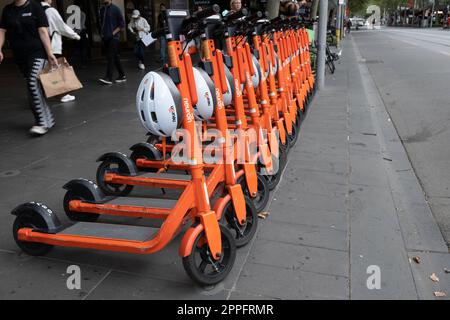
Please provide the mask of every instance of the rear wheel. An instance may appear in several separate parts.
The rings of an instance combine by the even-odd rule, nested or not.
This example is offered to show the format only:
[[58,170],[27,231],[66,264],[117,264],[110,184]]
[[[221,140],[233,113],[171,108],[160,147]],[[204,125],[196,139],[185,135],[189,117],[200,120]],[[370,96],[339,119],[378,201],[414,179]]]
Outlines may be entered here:
[[246,208],[246,222],[241,225],[238,221],[235,210],[233,204],[231,200],[226,204],[224,209],[222,213],[221,223],[227,227],[231,232],[234,238],[237,247],[245,246],[249,242],[250,242],[257,230],[258,217],[257,215],[258,213],[252,201],[248,196],[244,196],[245,200]]
[[114,159],[110,158],[103,161],[98,168],[96,176],[98,185],[103,192],[107,195],[114,196],[126,196],[133,190],[133,185],[120,184],[110,183],[105,181],[105,174],[109,173],[113,173],[121,175],[125,175],[130,174],[128,167],[122,164],[122,162],[118,159]]
[[220,282],[227,277],[234,264],[236,256],[236,244],[230,231],[224,226],[220,225],[222,244],[222,250],[220,259],[216,261],[213,258],[206,240],[205,231],[201,232],[194,242],[191,254],[188,256],[182,259],[184,269],[193,281],[203,286],[208,286],[216,284]]
[[14,239],[16,243],[23,251],[29,255],[34,256],[39,256],[47,254],[54,246],[46,244],[41,243],[22,241],[18,240],[18,231],[23,228],[27,228],[36,229],[44,231],[48,230],[48,225],[40,215],[31,211],[29,212],[24,212],[17,216],[14,222],[13,227],[13,233]]
[[70,202],[75,200],[79,200],[85,202],[94,202],[95,198],[88,189],[80,190],[71,190],[67,191],[65,195],[63,204],[65,212],[67,216],[70,220],[75,221],[93,222],[97,221],[100,215],[98,214],[86,212],[76,212],[70,210]]
[[[130,159],[136,164],[137,159],[150,160],[156,160],[154,154],[148,151],[148,149],[141,147],[134,149],[130,156]],[[156,172],[159,170],[156,168],[147,168],[139,167],[140,172],[141,171],[148,172]]]

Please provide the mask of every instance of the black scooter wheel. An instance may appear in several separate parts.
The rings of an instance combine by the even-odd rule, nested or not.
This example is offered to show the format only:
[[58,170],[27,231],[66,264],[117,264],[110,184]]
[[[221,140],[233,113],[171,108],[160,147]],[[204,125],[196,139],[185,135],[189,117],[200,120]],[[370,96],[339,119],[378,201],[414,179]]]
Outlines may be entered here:
[[98,214],[86,212],[75,212],[71,211],[69,205],[71,201],[75,200],[79,200],[85,202],[94,202],[94,196],[87,189],[81,190],[81,189],[76,191],[72,190],[67,191],[65,195],[63,204],[65,212],[68,218],[73,221],[93,222],[97,221],[100,215]]
[[122,165],[118,160],[114,159],[105,159],[100,165],[97,170],[96,179],[97,177],[97,183],[100,188],[106,195],[113,196],[127,196],[133,189],[133,185],[117,184],[108,183],[104,179],[105,173],[114,173],[124,175],[130,174],[128,167]]
[[256,210],[258,213],[263,211],[267,205],[269,201],[270,197],[270,191],[268,186],[267,181],[263,176],[259,175],[257,175],[257,194],[253,197],[250,195],[247,184],[244,176],[242,178],[240,182],[241,185],[245,195],[249,197],[252,201],[254,205]]
[[33,256],[41,256],[46,254],[54,247],[51,245],[41,243],[31,242],[22,241],[18,240],[18,231],[23,228],[27,228],[36,229],[44,231],[48,229],[48,225],[41,216],[30,211],[31,212],[24,212],[17,216],[14,222],[13,227],[13,236],[16,243],[26,254]]
[[289,146],[290,148],[294,146],[298,139],[299,131],[299,122],[297,117],[296,121],[297,121],[292,127],[292,134],[290,135],[288,135],[288,140]]
[[[137,148],[131,153],[130,158],[135,164],[138,159],[151,160],[155,160],[155,156],[146,149],[147,148],[139,147],[141,148]],[[140,172],[141,171],[148,172],[156,172],[159,170],[156,168],[145,168],[139,167]]]
[[225,279],[232,269],[236,258],[236,245],[233,237],[230,231],[224,226],[220,225],[222,244],[222,250],[220,260],[215,261],[212,258],[209,248],[206,241],[206,237],[204,231],[195,239],[192,250],[192,253],[188,256],[182,259],[184,269],[191,279],[202,286],[210,286],[218,283]]
[[246,208],[246,222],[242,225],[238,222],[233,204],[231,200],[226,204],[224,209],[222,213],[221,223],[227,227],[231,232],[235,240],[236,247],[242,247],[249,243],[253,237],[256,232],[257,228],[258,220],[258,213],[254,205],[252,200],[248,196],[244,196],[245,200]]

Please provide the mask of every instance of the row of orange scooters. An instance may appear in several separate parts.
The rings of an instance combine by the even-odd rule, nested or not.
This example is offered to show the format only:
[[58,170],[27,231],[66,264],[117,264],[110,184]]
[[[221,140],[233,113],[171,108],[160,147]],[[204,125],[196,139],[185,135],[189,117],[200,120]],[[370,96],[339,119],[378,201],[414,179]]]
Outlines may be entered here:
[[[290,148],[296,143],[302,121],[314,92],[315,82],[310,60],[308,34],[297,18],[277,18],[269,21],[261,12],[250,13],[245,9],[221,17],[217,5],[208,9],[190,14],[183,10],[166,10],[166,29],[154,31],[153,37],[164,36],[168,39],[169,63],[160,70],[147,73],[139,86],[136,98],[136,107],[139,118],[149,134],[147,141],[132,145],[130,156],[116,151],[100,156],[96,183],[86,179],[75,179],[63,186],[67,191],[63,201],[64,211],[72,223],[63,225],[49,207],[39,202],[30,202],[18,206],[12,212],[16,217],[13,230],[15,241],[24,252],[31,255],[44,255],[54,247],[70,247],[142,254],[156,253],[166,247],[177,235],[182,234],[179,251],[185,271],[199,285],[214,285],[225,279],[233,267],[237,249],[249,243],[257,231],[258,215],[268,204],[270,193],[280,181]],[[157,221],[158,227],[98,222],[102,215],[110,216],[143,218]],[[137,186],[163,192],[151,197],[136,196],[132,192]]]

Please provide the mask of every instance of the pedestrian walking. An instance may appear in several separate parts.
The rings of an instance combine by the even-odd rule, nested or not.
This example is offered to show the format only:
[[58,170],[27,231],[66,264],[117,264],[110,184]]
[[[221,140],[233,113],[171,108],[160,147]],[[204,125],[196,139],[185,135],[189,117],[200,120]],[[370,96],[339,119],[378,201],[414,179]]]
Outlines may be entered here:
[[105,53],[107,58],[107,68],[105,77],[98,80],[102,83],[109,85],[113,83],[113,72],[114,66],[117,70],[119,75],[114,81],[116,83],[121,83],[126,81],[127,79],[120,60],[119,50],[120,38],[120,32],[125,28],[125,23],[123,15],[119,8],[116,5],[112,4],[112,0],[103,0],[103,6],[100,11],[100,16],[101,36]]
[[[80,40],[76,42],[72,54],[72,58],[77,52],[80,58],[81,68],[86,68],[87,66],[88,60],[90,56],[90,49],[89,45],[88,34],[86,24],[86,13],[81,8],[80,13],[80,24],[74,28],[74,31],[80,36]],[[80,2],[75,2],[80,8],[81,4],[77,4]]]
[[136,37],[134,52],[138,60],[138,66],[140,70],[145,70],[145,46],[143,42],[142,43],[142,38],[150,32],[150,26],[145,18],[141,17],[139,10],[133,10],[130,23],[128,24],[128,28],[131,33]]
[[4,57],[2,51],[6,36],[13,51],[14,59],[26,80],[27,86],[29,103],[35,119],[34,126],[30,129],[30,133],[37,135],[44,135],[56,124],[52,113],[48,105],[40,83],[37,76],[49,61],[51,65],[57,65],[57,60],[52,51],[52,47],[48,30],[49,25],[45,12],[40,4],[29,0],[16,0],[5,6],[2,13],[0,23],[0,64]]
[[372,29],[375,29],[376,20],[375,17],[372,21]]
[[[160,38],[160,57],[163,64],[165,64],[168,62],[167,55],[167,41],[164,33]],[[160,3],[160,12],[158,15],[158,29],[165,29],[166,27],[166,7],[164,3]]]
[[346,30],[347,28],[347,33],[350,34],[352,25],[352,23],[350,19],[347,20],[346,28],[347,26]]
[[[57,57],[62,57],[62,36],[72,39],[76,40],[80,40],[80,36],[66,24],[62,18],[57,10],[51,6],[53,0],[46,0],[41,3],[47,18],[49,26],[49,34],[50,36],[53,54]],[[75,100],[75,96],[68,94],[61,97],[61,102],[69,102]]]

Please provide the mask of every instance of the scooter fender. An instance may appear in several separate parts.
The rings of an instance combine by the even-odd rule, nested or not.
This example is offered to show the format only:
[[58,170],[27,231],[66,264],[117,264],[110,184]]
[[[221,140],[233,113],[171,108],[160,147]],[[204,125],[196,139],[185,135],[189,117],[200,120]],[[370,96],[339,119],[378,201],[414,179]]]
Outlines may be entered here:
[[[209,218],[211,224],[213,218],[213,214],[206,215],[210,216],[206,219],[202,219],[202,223],[196,223],[191,226],[185,233],[181,242],[179,249],[179,254],[181,257],[185,257],[189,256],[192,252],[192,250],[195,240],[205,229],[204,224],[205,226]],[[218,221],[220,221],[223,210],[228,202],[232,200],[229,194],[224,197],[219,198],[214,206],[215,218]],[[221,245],[221,241],[219,236],[219,239],[210,239],[215,242],[216,245],[215,248],[218,253],[220,250],[218,252],[217,244],[219,244],[219,249]],[[214,234],[212,237],[209,237],[214,238]],[[209,226],[213,227],[214,230],[214,226]],[[214,252],[214,249],[211,250]],[[208,235],[205,236],[208,237]]]
[[188,256],[192,253],[192,249],[196,238],[197,238],[204,229],[203,225],[201,224],[196,224],[192,226],[185,232],[179,248],[179,256],[183,258]]
[[135,163],[125,154],[120,152],[111,152],[103,155],[96,160],[98,162],[104,161],[110,159],[118,161],[119,164],[127,167],[130,176],[136,176],[138,171],[138,170]]
[[82,178],[78,178],[80,179],[75,179],[70,181],[63,186],[64,189],[69,190],[67,191],[72,190],[76,192],[81,192],[81,190],[87,189],[93,196],[95,202],[100,203],[105,197],[104,193],[101,190],[93,181],[86,179]]
[[16,216],[20,216],[20,215],[31,211],[34,214],[40,215],[45,222],[47,226],[47,230],[37,230],[41,232],[53,234],[59,232],[63,227],[55,213],[48,207],[44,204],[35,202],[29,202],[20,205],[16,207],[16,208],[12,210],[11,214]]
[[138,143],[134,145],[130,148],[131,151],[135,151],[139,149],[143,149],[150,155],[152,155],[151,159],[156,160],[162,160],[163,158],[161,153],[153,144],[145,142],[141,142],[143,143]]

